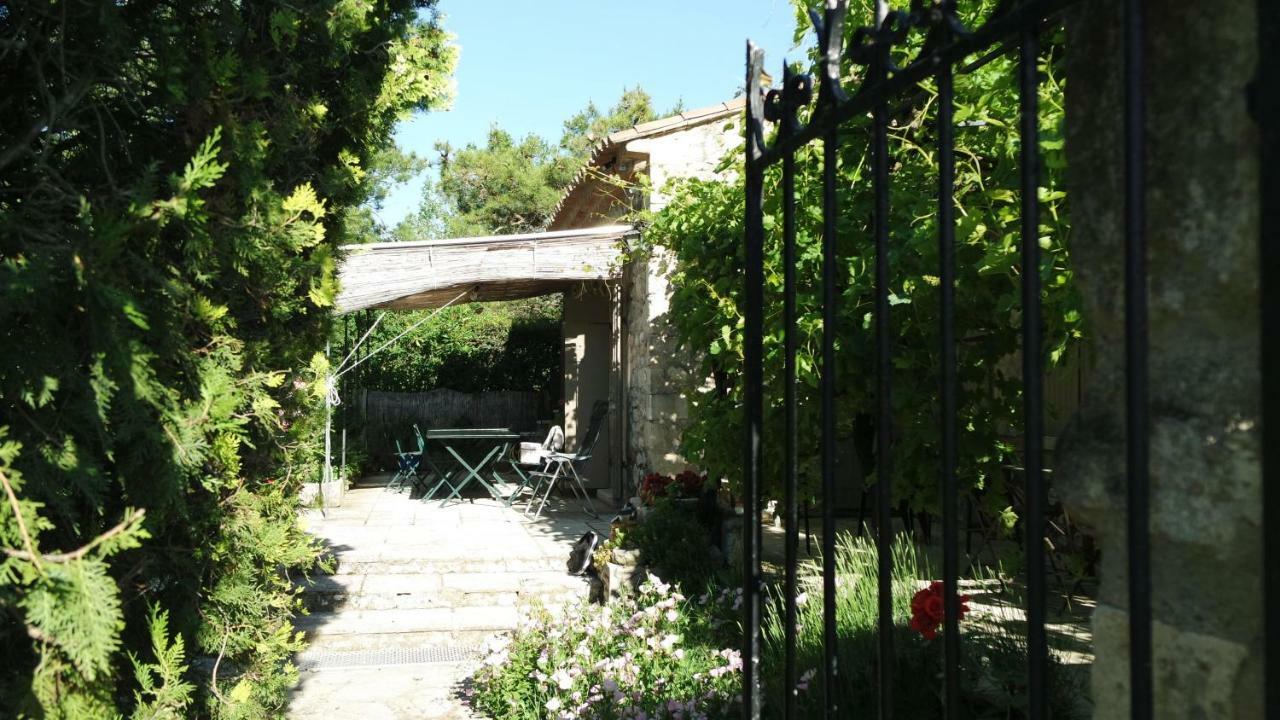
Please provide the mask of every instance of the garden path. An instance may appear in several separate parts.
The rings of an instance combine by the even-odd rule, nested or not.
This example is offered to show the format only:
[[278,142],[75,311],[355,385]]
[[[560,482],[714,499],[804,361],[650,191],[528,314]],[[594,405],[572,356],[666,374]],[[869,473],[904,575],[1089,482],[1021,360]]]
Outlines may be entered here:
[[475,668],[480,644],[492,633],[515,628],[518,605],[535,597],[552,605],[589,592],[585,580],[566,574],[565,565],[572,543],[593,525],[606,524],[579,513],[550,510],[536,521],[487,497],[443,507],[388,488],[388,475],[367,478],[348,491],[340,507],[304,513],[306,529],[325,543],[336,560],[335,574],[314,576],[304,588],[311,613],[298,619],[298,628],[308,634],[309,647],[296,658],[302,679],[291,695],[290,719],[473,718],[463,701],[463,684]]

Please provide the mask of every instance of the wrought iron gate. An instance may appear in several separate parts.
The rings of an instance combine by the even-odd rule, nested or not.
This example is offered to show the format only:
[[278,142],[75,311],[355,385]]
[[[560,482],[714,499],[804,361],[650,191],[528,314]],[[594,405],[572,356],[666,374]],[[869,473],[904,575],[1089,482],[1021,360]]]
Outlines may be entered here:
[[[760,630],[764,593],[761,571],[761,483],[764,386],[762,335],[764,319],[764,173],[769,166],[781,164],[785,433],[782,439],[785,477],[786,563],[782,598],[785,628],[795,628],[797,587],[796,153],[813,140],[823,141],[823,323],[822,368],[835,368],[836,306],[837,136],[842,126],[869,126],[872,175],[875,291],[874,316],[877,373],[876,470],[879,623],[878,648],[879,718],[892,718],[894,654],[891,582],[891,356],[889,280],[890,196],[889,118],[892,104],[908,101],[920,82],[932,78],[937,86],[938,222],[941,358],[940,396],[943,578],[945,597],[943,702],[949,718],[959,717],[958,579],[957,396],[956,356],[953,78],[1000,54],[1019,52],[1022,267],[1039,267],[1037,58],[1040,29],[1073,0],[1006,1],[975,30],[961,26],[954,0],[913,0],[909,11],[895,11],[878,1],[876,26],[859,29],[846,53],[843,47],[844,0],[829,0],[824,13],[811,13],[821,57],[816,104],[807,125],[799,124],[797,111],[811,102],[814,81],[785,67],[780,88],[766,89],[762,83],[763,52],[749,45],[747,59],[744,382],[745,427],[744,456],[744,594],[743,715],[756,718],[761,713]],[[1143,51],[1143,1],[1124,0],[1125,325],[1131,688],[1133,718],[1152,718],[1147,381],[1147,314],[1144,224]],[[1047,717],[1046,575],[1043,541],[1045,508],[1040,298],[1039,273],[1024,271],[1022,347],[1035,350],[1022,353],[1024,428],[1028,717]],[[823,502],[824,710],[827,718],[861,716],[870,710],[836,707],[835,503]],[[822,372],[821,473],[823,497],[833,498],[837,483],[834,373]],[[795,632],[787,632],[783,692],[776,698],[788,718],[797,718]],[[922,52],[901,67],[891,64],[891,50],[914,31],[925,35]],[[844,59],[865,68],[861,86],[850,92],[840,86]],[[764,121],[777,123],[776,141],[766,144]],[[1279,331],[1277,314],[1264,308],[1264,322]],[[1280,396],[1274,373],[1268,373],[1268,393]],[[1275,266],[1280,254],[1263,249],[1264,262]],[[1274,509],[1280,492],[1269,491],[1266,503]],[[1271,442],[1268,470],[1279,459]],[[1269,587],[1275,587],[1275,568],[1267,570]],[[1275,663],[1269,663],[1268,677],[1275,678]],[[1272,713],[1278,692],[1271,688]]]

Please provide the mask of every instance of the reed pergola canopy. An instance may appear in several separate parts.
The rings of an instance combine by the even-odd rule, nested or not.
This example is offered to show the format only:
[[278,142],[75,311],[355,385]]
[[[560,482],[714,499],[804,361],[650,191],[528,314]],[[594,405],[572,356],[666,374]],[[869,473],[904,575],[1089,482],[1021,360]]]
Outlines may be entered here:
[[609,280],[620,276],[620,258],[625,240],[639,233],[630,225],[614,225],[594,228],[441,240],[378,243],[344,246],[339,269],[340,290],[336,305],[340,315],[368,308],[408,310],[441,307],[468,293],[467,301],[509,300],[565,291],[584,281]]

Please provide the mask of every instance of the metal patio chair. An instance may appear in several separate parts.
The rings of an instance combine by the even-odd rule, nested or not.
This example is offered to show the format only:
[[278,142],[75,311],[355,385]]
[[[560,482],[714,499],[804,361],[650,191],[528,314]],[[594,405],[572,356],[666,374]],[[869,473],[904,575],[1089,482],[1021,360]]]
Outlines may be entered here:
[[[551,454],[564,450],[565,438],[563,429],[557,424],[550,428],[546,437],[542,443],[528,442],[521,442],[513,455],[508,457],[507,463],[520,479],[519,487],[507,497],[507,506],[510,507],[527,488],[533,492],[534,472],[547,472]],[[527,473],[523,468],[530,469]]]
[[525,512],[526,516],[532,508],[538,493],[542,491],[542,497],[534,516],[539,517],[557,481],[569,482],[570,489],[584,501],[583,510],[594,517],[598,517],[577,468],[590,459],[595,445],[603,428],[603,423],[608,413],[608,401],[598,401],[593,407],[587,432],[580,442],[578,450],[574,453],[549,452],[544,470],[530,474],[530,478],[534,479],[534,489]]
[[395,439],[396,451],[397,470],[388,486],[395,485],[397,492],[403,489],[405,480],[412,479],[411,492],[424,480],[420,472],[423,459],[425,455],[425,441],[416,423],[413,426],[418,448],[417,451],[404,452],[399,438]]

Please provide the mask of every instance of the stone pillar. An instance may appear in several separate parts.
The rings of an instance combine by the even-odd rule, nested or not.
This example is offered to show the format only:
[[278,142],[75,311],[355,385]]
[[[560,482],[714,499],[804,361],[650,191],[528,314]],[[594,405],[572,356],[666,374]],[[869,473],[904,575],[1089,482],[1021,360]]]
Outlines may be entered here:
[[[1261,477],[1259,459],[1259,151],[1257,130],[1246,110],[1246,88],[1257,62],[1256,0],[1170,0],[1148,3],[1147,154],[1150,298],[1151,510],[1156,718],[1257,718],[1262,716]],[[1093,693],[1099,719],[1129,717],[1125,510],[1123,250],[1123,100],[1122,21],[1120,2],[1095,0],[1078,7],[1068,19],[1067,126],[1072,262],[1085,303],[1097,368],[1084,402],[1060,443],[1054,483],[1069,507],[1098,537],[1104,554],[1099,603],[1093,619],[1097,660],[1093,672]]]
[[688,405],[685,395],[696,385],[698,358],[687,349],[680,347],[678,337],[669,319],[670,288],[669,274],[673,260],[665,248],[654,248],[649,256],[635,260],[631,270],[627,314],[629,420],[628,429],[634,462],[635,484],[648,472],[676,474],[688,466],[680,451],[681,436],[687,423]]

